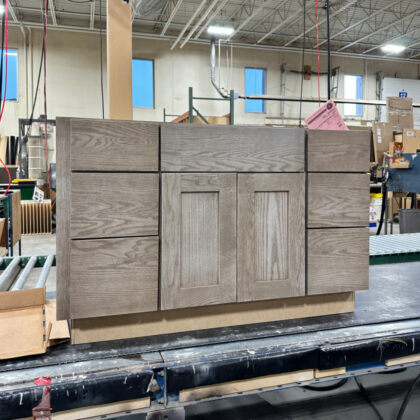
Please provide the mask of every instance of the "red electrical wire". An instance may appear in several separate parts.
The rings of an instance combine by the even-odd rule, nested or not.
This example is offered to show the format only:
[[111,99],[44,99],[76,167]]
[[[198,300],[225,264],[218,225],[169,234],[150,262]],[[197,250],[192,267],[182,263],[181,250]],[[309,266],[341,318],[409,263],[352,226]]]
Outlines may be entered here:
[[320,85],[320,59],[319,40],[319,31],[318,12],[318,0],[316,0],[316,33],[317,53],[317,63],[318,83],[318,92],[319,106],[321,106]]
[[[0,122],[1,122],[4,110],[6,100],[7,84],[7,79],[8,57],[8,0],[5,0],[5,11],[4,9],[5,17],[5,49],[6,53],[5,64],[5,79],[4,96],[0,114]],[[0,157],[0,162],[6,170],[9,179],[8,186],[4,194],[5,196],[10,189],[12,182],[11,174],[7,166]],[[0,58],[3,60],[3,57]]]
[[44,5],[44,34],[45,32],[44,40],[44,121],[45,143],[45,147],[46,169],[48,182],[48,186],[49,198],[51,198],[51,186],[50,175],[48,167],[48,144],[47,121],[47,103],[46,80],[46,61],[47,39],[47,31],[48,9],[47,11],[48,4],[48,0],[45,0]]

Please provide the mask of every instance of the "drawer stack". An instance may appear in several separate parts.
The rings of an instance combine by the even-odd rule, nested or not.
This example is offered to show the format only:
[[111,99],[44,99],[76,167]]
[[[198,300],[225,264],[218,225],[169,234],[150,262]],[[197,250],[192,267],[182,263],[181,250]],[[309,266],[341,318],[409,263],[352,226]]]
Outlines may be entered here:
[[363,131],[342,131],[308,130],[307,135],[307,290],[309,295],[350,291],[368,288],[369,262],[369,177],[366,173],[369,167],[369,143],[367,134]]

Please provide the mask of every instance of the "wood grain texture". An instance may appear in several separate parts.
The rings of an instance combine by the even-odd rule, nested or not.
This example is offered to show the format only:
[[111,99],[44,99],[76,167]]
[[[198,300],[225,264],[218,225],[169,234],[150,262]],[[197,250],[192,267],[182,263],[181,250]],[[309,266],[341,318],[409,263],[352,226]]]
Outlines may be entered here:
[[307,278],[308,294],[313,294],[334,293],[367,289],[369,284],[369,233],[368,228],[351,228],[337,229],[312,229],[308,230],[308,271]]
[[369,222],[369,209],[370,197],[369,176],[365,174],[339,174],[317,173],[309,173],[308,178],[308,220],[307,225],[309,228],[324,227],[359,227],[368,226]]
[[307,148],[308,154],[308,171],[319,172],[365,172],[369,171],[370,161],[370,152],[371,134],[369,131],[355,130],[345,130],[341,131],[329,130],[308,130],[308,144]]
[[236,301],[236,174],[162,174],[162,181],[161,288],[161,309],[170,309],[227,303]]
[[159,124],[151,122],[127,121],[92,119],[84,119],[72,118],[71,123],[71,170],[88,171],[158,171],[158,164]]
[[134,314],[117,316],[79,319],[73,321],[71,338],[72,344],[76,344],[135,337],[142,337],[231,326],[262,323],[289,319],[310,317],[349,312],[354,311],[354,291],[345,293],[318,295],[253,302],[235,303],[221,305]]
[[238,174],[238,302],[298,296],[305,295],[305,183],[304,174]]
[[92,238],[151,235],[158,235],[159,189],[159,174],[119,173],[72,173],[71,206],[71,238]]
[[192,172],[196,171],[217,172],[231,171],[248,172],[304,172],[304,129],[288,129],[268,127],[236,126],[205,126],[182,124],[162,124],[161,129],[161,166],[163,171],[181,171]]
[[102,239],[92,240],[72,240],[71,247],[70,304],[70,315],[72,319],[154,311],[158,309],[158,237],[142,237],[140,238]]
[[64,320],[70,318],[69,293],[70,261],[70,220],[71,198],[69,193],[71,190],[71,168],[70,164],[71,156],[70,140],[71,118],[57,118],[56,123],[56,182],[57,186],[56,209],[57,218],[56,223],[56,248],[57,282],[56,286],[57,300],[57,320]]

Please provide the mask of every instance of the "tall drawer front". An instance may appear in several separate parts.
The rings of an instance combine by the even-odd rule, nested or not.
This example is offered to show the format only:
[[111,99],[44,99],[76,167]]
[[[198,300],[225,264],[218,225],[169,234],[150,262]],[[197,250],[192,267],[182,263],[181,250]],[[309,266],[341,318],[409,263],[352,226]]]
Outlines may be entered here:
[[159,140],[159,125],[155,123],[131,121],[82,119],[70,119],[71,170],[108,171],[158,171]]
[[367,289],[369,284],[369,232],[368,228],[341,228],[336,229],[311,229],[307,231],[308,235],[307,250],[308,254],[307,267],[307,286],[309,295],[329,293],[336,293],[363,289]]
[[346,174],[310,173],[308,176],[308,218],[307,227],[311,228],[322,227],[361,227],[368,226],[369,222],[369,177],[365,174]]
[[229,126],[194,126],[186,124],[161,124],[161,171],[208,172],[223,172],[227,171],[238,172],[304,172],[304,143],[305,133],[304,129],[287,129],[268,127]]
[[142,237],[140,238],[129,238],[71,241],[70,258],[70,315],[72,319],[153,311],[158,310],[158,237]]
[[341,131],[329,130],[308,130],[308,171],[319,172],[369,172],[370,150],[371,134],[370,130],[345,130]]
[[73,173],[71,177],[71,209],[70,238],[94,238],[149,235],[158,235],[159,187],[159,174],[123,173]]

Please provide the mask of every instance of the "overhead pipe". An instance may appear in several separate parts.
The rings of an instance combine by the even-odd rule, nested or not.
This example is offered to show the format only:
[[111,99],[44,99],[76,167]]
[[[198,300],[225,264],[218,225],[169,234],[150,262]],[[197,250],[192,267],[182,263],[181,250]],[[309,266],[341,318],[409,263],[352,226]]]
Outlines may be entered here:
[[216,53],[215,38],[213,35],[211,38],[211,82],[214,87],[221,97],[226,98],[229,96],[225,94],[217,84],[215,78],[216,57]]

